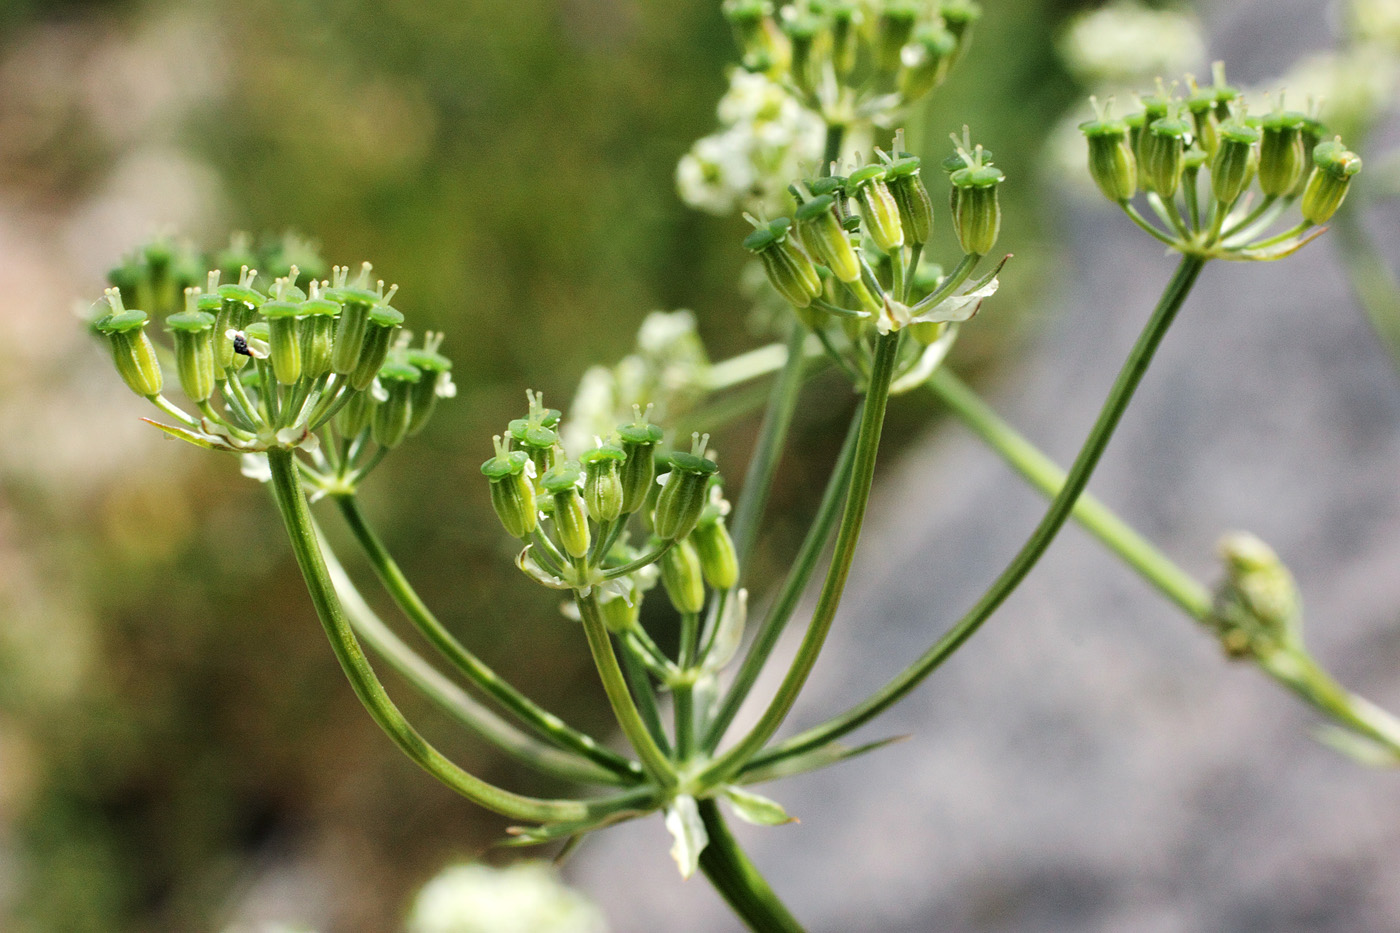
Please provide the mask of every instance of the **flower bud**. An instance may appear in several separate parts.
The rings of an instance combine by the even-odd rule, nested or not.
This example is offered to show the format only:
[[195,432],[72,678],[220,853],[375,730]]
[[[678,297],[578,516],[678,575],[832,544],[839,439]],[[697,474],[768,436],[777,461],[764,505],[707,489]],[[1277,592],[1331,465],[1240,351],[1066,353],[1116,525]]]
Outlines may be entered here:
[[117,370],[128,386],[137,394],[148,398],[160,394],[163,384],[163,378],[154,347],[144,330],[149,318],[143,311],[123,309],[118,290],[113,288],[106,291],[112,311],[94,322],[94,329],[108,339]]
[[1147,186],[1165,200],[1172,198],[1180,185],[1183,169],[1183,160],[1187,140],[1190,135],[1190,126],[1186,121],[1173,117],[1163,117],[1148,124],[1141,138],[1140,150]]
[[949,30],[937,25],[922,28],[916,32],[911,43],[905,46],[902,52],[903,70],[900,75],[899,92],[906,102],[917,101],[941,85],[945,79],[955,56],[958,46],[957,39]]
[[750,234],[744,241],[743,246],[760,257],[770,281],[782,296],[796,308],[806,308],[822,291],[821,281],[809,258],[793,242],[788,233],[789,220],[780,218]]
[[716,517],[711,520],[698,522],[688,539],[693,542],[697,551],[705,580],[715,589],[724,590],[731,588],[738,582],[739,568],[737,556],[733,542],[722,517]]
[[707,502],[707,484],[709,477],[717,471],[717,464],[703,456],[709,435],[695,435],[691,453],[675,452],[670,457],[671,470],[658,497],[653,522],[654,532],[664,540],[686,537],[694,527]]
[[861,267],[856,251],[837,214],[834,197],[828,193],[805,201],[795,212],[796,225],[804,247],[811,256],[828,267],[837,279],[847,284],[861,278]]
[[315,380],[331,371],[337,317],[341,311],[341,305],[328,299],[314,298],[300,303],[300,352],[302,373],[307,379]]
[[405,356],[406,360],[423,372],[423,377],[414,386],[412,398],[412,414],[408,430],[410,435],[415,435],[424,427],[434,410],[440,395],[456,393],[450,375],[453,362],[434,348],[440,344],[442,335],[429,334],[427,344],[424,348],[410,349]]
[[905,242],[898,205],[885,181],[886,168],[879,165],[868,165],[852,173],[847,180],[847,195],[856,202],[867,234],[881,252],[890,253],[902,247]]
[[541,484],[544,491],[551,497],[553,505],[552,513],[556,534],[563,549],[571,557],[582,558],[587,555],[591,539],[588,518],[578,488],[580,469],[575,462],[567,462],[557,466],[542,477]]
[[372,421],[372,437],[379,446],[391,449],[397,447],[407,435],[412,409],[412,393],[415,385],[422,380],[423,374],[415,366],[399,361],[387,361],[378,373],[379,383],[387,397],[380,400],[374,409]]
[[999,234],[1001,216],[996,187],[1004,180],[1004,173],[990,165],[975,164],[954,172],[951,177],[952,184],[950,205],[954,228],[963,251],[968,254],[985,255],[992,250]]
[[347,377],[350,387],[360,391],[370,386],[387,357],[393,337],[402,324],[404,317],[402,313],[387,305],[378,305],[370,311],[366,324],[359,360]]
[[660,559],[662,582],[669,598],[676,610],[683,614],[697,614],[704,609],[705,593],[701,562],[689,538],[681,538]]
[[1079,128],[1084,134],[1088,143],[1090,175],[1104,196],[1113,202],[1121,204],[1131,199],[1137,190],[1138,173],[1127,124],[1120,120],[1102,118],[1080,124]]
[[508,534],[517,539],[528,537],[538,525],[538,515],[533,484],[526,473],[531,459],[522,451],[510,451],[498,434],[494,439],[496,456],[482,464],[481,471],[489,479],[492,505]]
[[361,359],[371,310],[379,303],[380,297],[376,292],[365,289],[340,287],[326,290],[322,296],[343,305],[337,320],[331,366],[332,372],[348,376],[356,369]]
[[1230,120],[1220,125],[1218,144],[1210,170],[1212,194],[1222,210],[1228,209],[1249,186],[1258,168],[1260,131],[1240,121]]
[[769,32],[771,25],[770,15],[772,11],[771,5],[765,0],[725,0],[722,6],[723,14],[733,30],[736,42],[746,63],[762,58],[772,58],[772,37]]
[[1215,104],[1215,89],[1209,87],[1195,90],[1186,102],[1186,107],[1191,116],[1192,129],[1196,142],[1207,154],[1211,159],[1217,152],[1219,137],[1219,120],[1216,115]]
[[655,480],[655,450],[664,435],[661,428],[646,421],[639,408],[634,423],[619,426],[618,433],[626,458],[620,471],[623,494],[621,510],[623,514],[632,514],[643,506]]
[[622,513],[624,491],[621,475],[621,468],[628,458],[623,448],[608,443],[582,454],[579,458],[584,470],[584,504],[594,521],[600,523],[615,521]]
[[178,375],[182,390],[191,401],[199,403],[209,400],[215,386],[215,358],[214,337],[215,315],[199,310],[190,310],[172,315],[166,319],[166,329],[173,334]]
[[301,375],[300,340],[297,321],[301,306],[298,302],[276,300],[264,303],[261,311],[269,326],[270,357],[276,379],[280,384],[289,385],[296,383]]
[[1342,204],[1353,176],[1362,169],[1362,161],[1359,156],[1345,148],[1339,139],[1332,141],[1324,142],[1315,147],[1313,154],[1314,167],[1303,194],[1301,204],[1302,217],[1313,225],[1327,222]]
[[1219,543],[1226,576],[1217,591],[1210,621],[1216,628],[1227,653],[1236,657],[1265,655],[1276,650],[1294,648],[1301,642],[1301,618],[1300,601],[1292,575],[1271,548],[1259,539],[1246,533],[1233,533]]
[[1265,195],[1278,197],[1288,194],[1294,187],[1303,173],[1307,156],[1303,146],[1302,128],[1307,117],[1299,112],[1279,110],[1263,118],[1259,124],[1262,132],[1258,173],[1259,185]]
[[886,0],[878,15],[874,43],[874,64],[878,73],[893,75],[901,65],[901,52],[910,39],[920,12],[918,5],[912,0]]
[[859,33],[858,29],[860,12],[856,4],[842,0],[836,0],[827,5],[827,14],[830,26],[831,61],[835,75],[842,84],[855,68],[859,45]]
[[931,199],[920,175],[921,160],[913,156],[905,156],[886,166],[886,183],[897,205],[902,229],[908,242],[916,245],[926,243],[931,233],[933,222],[933,208]]
[[788,39],[790,58],[789,69],[794,85],[806,94],[814,94],[823,72],[820,59],[814,48],[821,30],[821,22],[812,15],[798,13],[783,21],[782,28]]
[[634,590],[629,599],[616,594],[607,594],[599,598],[599,613],[606,628],[617,635],[637,630],[639,623],[641,596]]

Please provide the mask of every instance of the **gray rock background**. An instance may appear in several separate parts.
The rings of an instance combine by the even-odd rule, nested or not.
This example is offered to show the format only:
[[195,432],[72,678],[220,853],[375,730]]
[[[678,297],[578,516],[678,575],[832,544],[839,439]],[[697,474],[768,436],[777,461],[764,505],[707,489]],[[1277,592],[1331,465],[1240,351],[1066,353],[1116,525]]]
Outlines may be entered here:
[[[775,829],[738,828],[740,839],[784,899],[814,931],[1386,931],[1400,929],[1400,790],[1395,774],[1364,769],[1309,738],[1317,717],[1253,668],[1226,663],[1214,641],[1072,525],[1003,610],[931,680],[858,737],[910,734],[910,740],[861,759],[767,788],[802,823]],[[1353,302],[1327,237],[1286,262],[1268,267],[1215,264],[1202,276],[1099,469],[1091,488],[1200,579],[1215,579],[1214,544],[1223,531],[1247,528],[1271,543],[1296,574],[1307,606],[1307,636],[1316,656],[1348,687],[1391,709],[1400,709],[1400,380]],[[810,726],[856,702],[921,652],[974,601],[1021,544],[1044,504],[962,428],[945,420],[908,456],[882,465],[862,556],[832,639],[787,728]],[[999,411],[1063,464],[1069,462],[1174,264],[1151,241],[1105,210],[1065,208],[1078,276],[1065,293],[1045,301],[1043,330],[1025,359],[986,391]],[[664,853],[670,840],[655,819],[612,829],[588,841],[570,872],[624,931],[725,931],[737,924],[701,878],[682,884]],[[1302,53],[1298,35],[1326,37],[1321,3],[1217,4],[1212,34],[1239,81],[1262,80]],[[1393,216],[1372,216],[1389,254],[1397,241]]]

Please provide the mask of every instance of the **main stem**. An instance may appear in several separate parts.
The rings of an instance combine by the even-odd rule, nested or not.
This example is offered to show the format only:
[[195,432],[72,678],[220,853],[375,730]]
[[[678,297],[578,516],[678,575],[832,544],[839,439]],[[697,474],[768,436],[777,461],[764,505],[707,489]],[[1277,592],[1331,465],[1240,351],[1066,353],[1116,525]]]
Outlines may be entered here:
[[695,779],[699,787],[714,786],[736,773],[773,735],[786,717],[815,665],[838,608],[853,561],[869,497],[888,398],[888,392],[898,354],[900,330],[878,337],[858,435],[850,484],[832,559],[807,631],[792,664],[773,699],[751,731],[735,745],[708,765]]
[[547,800],[515,794],[481,780],[449,761],[408,723],[377,679],[345,618],[317,542],[292,450],[275,449],[267,451],[274,494],[311,599],[335,654],[355,692],[371,716],[408,757],[453,790],[484,807],[515,819],[539,822],[587,820],[595,812],[592,806],[576,800]]
[[791,739],[755,760],[755,764],[800,753],[822,745],[861,726],[901,699],[965,643],[1006,599],[1033,568],[1070,515],[1159,346],[1206,262],[1196,256],[1184,256],[1118,375],[1096,421],[1073,464],[1063,485],[1025,544],[977,603],[928,651],[878,691],[842,715]]
[[713,799],[702,799],[696,803],[708,836],[708,842],[700,856],[700,868],[724,899],[749,928],[757,933],[801,933],[804,929],[783,904],[737,843]]

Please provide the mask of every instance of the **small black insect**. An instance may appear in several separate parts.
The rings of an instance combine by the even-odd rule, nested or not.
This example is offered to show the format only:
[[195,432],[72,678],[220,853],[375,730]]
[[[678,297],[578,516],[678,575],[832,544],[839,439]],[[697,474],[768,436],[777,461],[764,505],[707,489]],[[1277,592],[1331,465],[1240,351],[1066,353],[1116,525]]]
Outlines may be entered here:
[[236,333],[233,337],[233,349],[235,353],[251,357],[246,338],[242,333]]

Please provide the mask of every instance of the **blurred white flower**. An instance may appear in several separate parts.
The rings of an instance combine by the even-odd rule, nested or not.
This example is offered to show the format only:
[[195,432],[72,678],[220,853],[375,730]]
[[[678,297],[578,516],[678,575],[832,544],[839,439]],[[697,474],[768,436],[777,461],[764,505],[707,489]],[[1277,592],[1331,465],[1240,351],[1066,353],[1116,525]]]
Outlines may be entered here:
[[449,867],[425,885],[415,900],[407,924],[408,933],[604,933],[607,925],[599,909],[582,895],[565,885],[549,865],[542,862],[522,862],[500,869],[480,864],[463,864]]
[[777,213],[787,209],[786,185],[819,160],[824,138],[822,122],[765,75],[735,69],[730,73],[730,87],[717,106],[720,130],[699,140],[678,163],[676,175],[678,193],[687,205],[721,216],[743,210]]
[[1158,76],[1174,76],[1204,65],[1206,53],[1198,22],[1190,14],[1169,10],[1154,10],[1134,0],[1119,0],[1102,8],[1075,17],[1059,41],[1059,51],[1068,68],[1084,83],[1091,86],[1127,84],[1134,85]]

